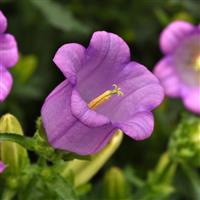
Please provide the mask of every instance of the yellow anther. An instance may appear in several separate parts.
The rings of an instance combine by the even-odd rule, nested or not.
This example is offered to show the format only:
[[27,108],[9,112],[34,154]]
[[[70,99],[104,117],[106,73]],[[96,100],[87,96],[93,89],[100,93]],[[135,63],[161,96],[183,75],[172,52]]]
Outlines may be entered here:
[[108,90],[106,91],[102,94],[97,97],[88,104],[88,107],[92,109],[94,109],[101,105],[110,99],[113,95],[117,94],[118,96],[122,96],[123,94],[123,93],[119,87],[115,84],[113,84],[114,88],[113,90]]
[[200,71],[200,55],[198,56],[197,57],[195,61],[195,66],[194,66],[196,71]]

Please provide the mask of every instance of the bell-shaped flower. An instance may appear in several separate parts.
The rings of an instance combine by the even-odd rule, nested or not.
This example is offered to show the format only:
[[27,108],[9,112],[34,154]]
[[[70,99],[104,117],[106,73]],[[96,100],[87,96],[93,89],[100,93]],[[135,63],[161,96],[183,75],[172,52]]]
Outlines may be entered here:
[[[63,45],[57,52],[54,58],[54,62],[63,73],[66,78],[63,82],[54,89],[46,99],[41,111],[43,124],[46,131],[49,143],[55,148],[69,151],[84,155],[95,153],[104,147],[118,129],[122,130],[125,134],[136,140],[142,140],[147,138],[151,135],[154,125],[154,120],[151,111],[160,104],[163,98],[163,89],[155,76],[143,66],[130,60],[130,52],[126,43],[118,36],[114,34],[102,31],[102,32],[94,32],[88,48],[84,48],[82,45],[73,43]],[[111,89],[114,84],[114,90]]]
[[17,44],[15,38],[11,35],[7,33],[4,33],[7,27],[7,21],[5,17],[1,11],[0,12],[0,102],[3,102],[9,93],[11,89],[12,85],[12,77],[9,71],[7,70],[16,64],[18,60],[18,53]]
[[165,28],[161,34],[160,39],[160,47],[165,56],[163,59],[161,59],[155,67],[155,75],[160,79],[163,86],[165,90],[166,95],[173,97],[178,97],[182,98],[185,107],[194,112],[200,114],[200,26],[195,26],[187,22],[181,21],[175,21],[170,24]]

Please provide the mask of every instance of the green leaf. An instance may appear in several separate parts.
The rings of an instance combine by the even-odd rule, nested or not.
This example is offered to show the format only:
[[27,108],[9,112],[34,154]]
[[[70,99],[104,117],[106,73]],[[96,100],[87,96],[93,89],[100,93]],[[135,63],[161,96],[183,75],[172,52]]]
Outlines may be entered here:
[[137,176],[135,171],[131,166],[127,166],[124,171],[126,178],[130,184],[132,184],[138,188],[140,188],[144,185],[144,181]]
[[89,183],[82,185],[76,188],[76,192],[78,196],[82,196],[89,192],[90,190],[91,192],[92,187],[93,186]]
[[20,200],[28,200],[26,199],[33,200],[43,199],[54,200],[77,200],[77,198],[74,190],[70,181],[60,176],[57,170],[57,168],[51,167],[43,167],[36,165],[29,169],[28,168],[23,172],[28,176],[28,180],[27,183],[22,185],[22,187],[19,187],[19,191],[18,194],[17,194]]
[[197,173],[195,169],[192,168],[188,165],[184,164],[180,165],[182,166],[184,172],[188,178],[193,191],[192,192],[191,197],[193,194],[194,198],[195,199],[200,199],[200,177],[198,173]]
[[45,17],[46,19],[51,25],[64,31],[77,31],[81,33],[86,33],[90,30],[88,26],[84,25],[76,19],[74,17],[70,11],[66,8],[57,3],[57,2],[49,0],[31,0],[32,4],[38,8],[42,13]]
[[184,163],[188,163],[191,166],[200,166],[200,118],[192,115],[185,115],[177,128],[172,136],[171,136],[168,149],[169,153],[169,156],[176,162]]
[[16,66],[13,69],[12,67],[12,72],[15,77],[15,79],[19,81],[21,83],[26,83],[30,78],[36,69],[37,67],[37,60],[36,56],[32,55],[27,55],[29,56],[20,56],[20,59]]

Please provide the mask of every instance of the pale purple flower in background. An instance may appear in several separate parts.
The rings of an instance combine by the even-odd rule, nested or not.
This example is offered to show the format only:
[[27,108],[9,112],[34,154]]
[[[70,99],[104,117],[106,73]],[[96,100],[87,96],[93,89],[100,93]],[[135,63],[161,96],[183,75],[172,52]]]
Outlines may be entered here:
[[173,97],[178,97],[182,98],[185,107],[194,112],[200,115],[200,26],[195,26],[187,22],[181,21],[175,21],[170,24],[165,28],[161,34],[160,39],[160,47],[165,56],[155,67],[155,74],[160,80],[165,90],[166,95]]
[[1,11],[0,12],[0,102],[3,102],[9,93],[11,89],[12,85],[12,77],[9,71],[7,70],[16,64],[18,60],[18,53],[17,44],[15,38],[11,35],[7,33],[4,33],[7,27],[7,21],[5,17]]
[[1,160],[0,162],[0,174],[3,173],[6,167],[6,166]]
[[[54,89],[46,99],[41,111],[43,124],[46,131],[49,143],[55,148],[77,153],[83,155],[92,154],[103,148],[108,142],[117,129],[121,129],[125,134],[136,140],[142,140],[147,138],[151,135],[154,125],[154,119],[151,111],[161,103],[164,94],[163,89],[155,76],[143,66],[138,63],[131,61],[129,48],[125,42],[118,36],[114,34],[102,31],[103,32],[94,32],[88,48],[84,48],[81,44],[72,43],[63,45],[57,52],[54,58],[54,62],[62,72],[67,79]],[[114,83],[121,89],[123,96],[114,96],[93,110],[88,106],[92,100],[111,88]]]

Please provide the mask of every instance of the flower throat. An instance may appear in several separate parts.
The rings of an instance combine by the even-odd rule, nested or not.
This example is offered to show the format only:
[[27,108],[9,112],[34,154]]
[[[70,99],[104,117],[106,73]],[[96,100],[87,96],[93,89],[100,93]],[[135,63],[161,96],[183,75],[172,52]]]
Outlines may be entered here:
[[113,90],[108,90],[103,93],[91,101],[88,105],[89,108],[94,109],[95,109],[101,105],[109,100],[113,95],[117,94],[119,96],[123,96],[123,93],[119,87],[115,84],[113,84],[114,88]]

